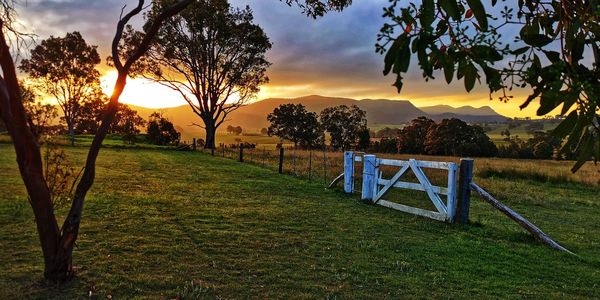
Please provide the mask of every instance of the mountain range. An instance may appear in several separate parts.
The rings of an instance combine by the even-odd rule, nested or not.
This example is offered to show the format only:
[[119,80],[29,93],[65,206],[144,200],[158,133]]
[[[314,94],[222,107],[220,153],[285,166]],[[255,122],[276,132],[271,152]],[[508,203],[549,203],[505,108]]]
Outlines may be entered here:
[[[464,106],[456,108],[448,105],[438,105],[418,108],[407,100],[371,99],[356,100],[348,98],[328,97],[312,95],[296,98],[269,98],[249,104],[231,113],[224,124],[225,126],[229,125],[240,126],[247,129],[257,129],[268,127],[267,115],[272,112],[275,107],[287,103],[302,104],[310,111],[318,113],[327,107],[342,105],[355,105],[366,111],[369,125],[400,125],[409,122],[413,119],[421,116],[425,116],[437,121],[449,118],[458,118],[470,123],[479,122],[505,122],[508,118],[497,113],[488,106],[477,108],[469,106]],[[160,111],[167,117],[182,131],[189,133],[200,133],[201,129],[196,126],[191,126],[192,123],[200,123],[199,119],[188,106],[186,105],[172,108],[155,109],[133,106],[143,118],[147,118],[153,111]]]

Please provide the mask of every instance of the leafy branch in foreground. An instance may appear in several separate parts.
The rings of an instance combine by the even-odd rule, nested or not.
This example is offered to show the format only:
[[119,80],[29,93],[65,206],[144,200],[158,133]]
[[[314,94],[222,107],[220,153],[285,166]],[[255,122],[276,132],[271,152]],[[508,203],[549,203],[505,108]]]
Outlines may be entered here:
[[[390,6],[384,9],[384,17],[392,21],[381,28],[376,49],[379,53],[386,53],[384,74],[394,73],[398,76],[394,84],[400,92],[403,82],[402,74],[408,72],[412,55],[416,55],[419,66],[426,80],[435,79],[436,73],[442,72],[447,83],[462,79],[467,92],[471,91],[477,82],[484,82],[489,87],[491,99],[493,93],[499,93],[499,100],[508,101],[513,97],[509,92],[514,88],[527,88],[532,91],[519,108],[524,109],[535,100],[539,100],[538,116],[545,115],[560,107],[560,114],[566,117],[553,132],[559,138],[567,138],[562,151],[574,150],[578,153],[577,160],[571,171],[576,172],[590,157],[597,161],[600,156],[600,144],[599,105],[600,54],[598,42],[600,31],[598,20],[598,3],[594,0],[566,1],[562,0],[544,1],[522,0],[500,8],[497,0],[453,0],[443,1],[425,0],[420,4],[400,5],[400,0],[391,0]],[[502,34],[518,32],[508,44]]]

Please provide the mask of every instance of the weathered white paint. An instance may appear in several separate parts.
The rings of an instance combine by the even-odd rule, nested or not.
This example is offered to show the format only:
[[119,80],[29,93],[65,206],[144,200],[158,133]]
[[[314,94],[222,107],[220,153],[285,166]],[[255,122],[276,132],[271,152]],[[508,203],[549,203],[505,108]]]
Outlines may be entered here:
[[379,200],[377,204],[386,207],[405,212],[433,219],[441,221],[446,221],[446,215],[440,213],[413,207],[408,206],[384,200]]
[[373,201],[373,196],[374,186],[376,189],[377,181],[377,172],[376,168],[377,160],[375,155],[364,155],[363,172],[362,193],[362,197],[361,195],[362,200],[368,200]]
[[344,189],[345,193],[352,193],[354,190],[354,153],[351,151],[346,151],[344,154]]
[[[373,155],[365,155],[363,167],[363,199],[372,201],[380,205],[402,211],[443,221],[452,222],[456,211],[457,177],[458,167],[456,163],[445,162],[420,161],[413,159],[408,160],[378,159]],[[401,188],[422,191],[426,192],[428,196],[438,211],[431,211],[412,207],[384,200],[382,198],[392,188]],[[433,186],[421,168],[427,168],[448,170],[448,187],[443,187],[437,186]],[[379,170],[379,165],[393,166],[401,168],[391,179],[383,179],[382,174]],[[401,181],[401,178],[409,169],[413,171],[419,183]],[[445,204],[440,195],[445,195],[447,200]]]
[[458,165],[455,163],[449,163],[448,168],[448,184],[447,203],[447,221],[451,223],[454,221],[456,212],[456,205],[457,185]]

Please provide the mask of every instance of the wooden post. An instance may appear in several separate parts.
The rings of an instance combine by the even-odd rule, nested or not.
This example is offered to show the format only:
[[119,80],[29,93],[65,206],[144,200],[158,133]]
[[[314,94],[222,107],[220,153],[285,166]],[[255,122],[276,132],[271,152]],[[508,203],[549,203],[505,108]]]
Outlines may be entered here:
[[240,143],[239,146],[239,162],[243,162],[244,161],[243,156],[243,152],[244,146],[243,148],[243,143]]
[[192,143],[192,150],[195,151],[196,151],[196,138],[193,138]]
[[461,224],[466,224],[469,219],[470,195],[471,188],[470,186],[473,176],[473,169],[474,163],[473,159],[461,159],[460,162],[459,173],[458,196],[456,207],[454,222]]
[[351,151],[345,151],[344,154],[344,189],[345,193],[352,193],[354,189],[354,153]]
[[374,193],[375,191],[378,178],[378,168],[377,159],[375,155],[363,155],[363,175],[362,192],[361,199],[365,201],[372,201],[374,197]]
[[279,154],[279,161],[278,170],[279,174],[282,174],[283,172],[283,166],[284,154],[284,150],[283,145],[280,149]]
[[214,144],[212,148],[211,146],[211,156],[214,156],[215,152],[215,147]]
[[222,151],[222,157],[225,157],[225,144],[223,143],[221,143]]
[[457,203],[456,205],[457,185],[457,179],[458,167],[456,163],[450,163],[448,166],[448,183],[447,206],[447,217],[446,221],[450,223],[454,223],[456,218],[456,211]]
[[294,145],[293,154],[292,152],[293,160],[293,172],[294,176],[297,176],[296,167],[296,145]]

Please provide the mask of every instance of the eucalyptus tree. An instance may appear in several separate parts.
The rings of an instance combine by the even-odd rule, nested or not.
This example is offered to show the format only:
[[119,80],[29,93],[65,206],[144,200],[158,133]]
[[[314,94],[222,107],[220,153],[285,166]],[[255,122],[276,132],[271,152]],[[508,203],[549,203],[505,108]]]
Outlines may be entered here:
[[[215,148],[215,132],[231,112],[241,107],[253,98],[259,90],[259,86],[267,82],[266,70],[270,63],[265,59],[265,54],[271,47],[268,37],[259,26],[253,23],[253,15],[249,7],[242,9],[231,8],[227,0],[198,0],[183,11],[179,15],[168,20],[159,32],[151,46],[145,59],[139,61],[136,67],[140,75],[163,85],[177,92],[189,105],[192,110],[203,122],[193,123],[206,131],[205,148]],[[130,30],[128,42],[124,47],[135,46],[138,33]],[[157,1],[165,6],[169,0]],[[154,10],[160,10],[161,6],[157,5]],[[153,11],[147,16],[152,18]]]
[[74,132],[83,102],[89,98],[99,94],[95,91],[100,90],[100,74],[96,67],[101,61],[95,46],[88,45],[79,32],[67,33],[65,37],[51,37],[43,41],[31,51],[30,58],[23,60],[19,68],[30,76],[44,92],[54,97],[63,112],[63,118],[67,125],[71,142],[74,146]]
[[553,132],[559,138],[568,137],[562,151],[577,149],[577,162],[571,170],[575,171],[592,157],[597,161],[600,156],[600,127],[599,123],[600,95],[600,26],[597,0],[552,0],[546,1],[524,0],[515,1],[479,0],[425,0],[418,4],[396,0],[392,0],[390,6],[384,9],[384,17],[390,21],[384,24],[378,37],[377,52],[386,53],[384,74],[393,73],[397,75],[395,85],[400,92],[403,84],[403,74],[409,71],[411,58],[414,54],[425,80],[434,79],[440,72],[448,83],[454,80],[463,80],[466,91],[471,91],[478,81],[489,87],[490,95],[496,94],[501,101],[511,101],[513,88],[528,88],[530,93],[519,108],[525,108],[535,101],[539,101],[537,114],[542,116],[558,108],[565,118]]

